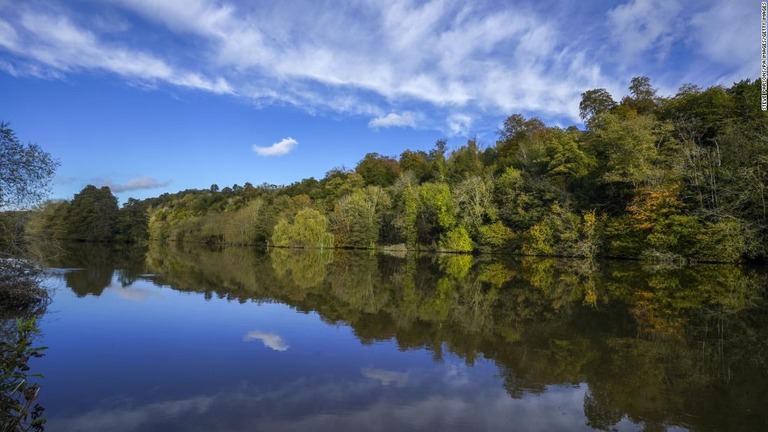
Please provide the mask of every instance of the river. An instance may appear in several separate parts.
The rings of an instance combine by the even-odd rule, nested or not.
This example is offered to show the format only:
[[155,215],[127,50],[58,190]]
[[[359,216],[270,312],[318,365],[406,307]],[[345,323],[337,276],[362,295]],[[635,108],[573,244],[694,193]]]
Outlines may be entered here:
[[760,269],[729,265],[680,266],[621,261],[593,262],[569,259],[477,257],[466,255],[399,255],[353,251],[300,251],[279,249],[266,252],[237,248],[214,250],[200,246],[151,244],[148,248],[119,250],[97,245],[78,245],[50,260],[46,285],[54,290],[53,301],[40,323],[43,334],[36,342],[48,347],[44,358],[31,360],[32,371],[44,374],[39,402],[45,409],[46,431],[462,431],[505,430],[534,431],[644,430],[651,431],[768,431],[768,276]]

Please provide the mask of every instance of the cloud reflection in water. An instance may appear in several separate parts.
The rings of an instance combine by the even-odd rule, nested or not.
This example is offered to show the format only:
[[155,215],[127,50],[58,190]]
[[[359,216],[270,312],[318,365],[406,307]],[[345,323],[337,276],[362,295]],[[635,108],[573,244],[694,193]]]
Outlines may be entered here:
[[261,340],[265,347],[267,347],[275,351],[286,351],[290,347],[282,338],[282,337],[276,334],[263,332],[256,330],[247,333],[242,339],[246,342],[257,340]]

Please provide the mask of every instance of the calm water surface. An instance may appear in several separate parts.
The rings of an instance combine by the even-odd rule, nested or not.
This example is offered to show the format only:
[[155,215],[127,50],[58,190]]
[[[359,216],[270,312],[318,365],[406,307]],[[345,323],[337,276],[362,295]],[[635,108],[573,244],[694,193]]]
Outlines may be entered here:
[[765,272],[732,266],[663,267],[623,262],[594,263],[545,259],[503,260],[456,255],[404,257],[356,252],[305,252],[281,250],[264,253],[232,248],[213,252],[204,248],[151,245],[148,250],[117,251],[91,246],[75,248],[48,264],[54,269],[47,283],[56,289],[54,300],[42,322],[42,344],[49,347],[45,357],[32,363],[33,370],[45,374],[40,400],[51,431],[315,431],[408,430],[431,431],[727,430],[768,431],[768,320]]

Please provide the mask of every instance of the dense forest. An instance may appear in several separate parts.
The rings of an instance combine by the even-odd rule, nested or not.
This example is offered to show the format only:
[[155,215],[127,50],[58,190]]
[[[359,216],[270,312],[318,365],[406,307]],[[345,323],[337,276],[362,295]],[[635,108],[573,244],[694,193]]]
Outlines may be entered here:
[[539,119],[516,114],[506,118],[494,144],[482,147],[474,138],[449,153],[446,140],[438,140],[430,151],[404,151],[397,158],[369,152],[353,169],[334,168],[321,179],[308,178],[286,186],[246,184],[178,192],[144,200],[130,199],[120,208],[108,187],[87,186],[70,201],[51,201],[23,216],[27,236],[84,241],[144,242],[152,240],[310,248],[375,248],[587,257],[599,256],[667,260],[724,261],[765,260],[768,256],[768,117],[760,108],[760,81],[745,80],[729,87],[684,85],[673,97],[660,97],[647,77],[632,78],[628,94],[618,101],[604,88],[584,92],[579,108],[586,128],[548,126]]

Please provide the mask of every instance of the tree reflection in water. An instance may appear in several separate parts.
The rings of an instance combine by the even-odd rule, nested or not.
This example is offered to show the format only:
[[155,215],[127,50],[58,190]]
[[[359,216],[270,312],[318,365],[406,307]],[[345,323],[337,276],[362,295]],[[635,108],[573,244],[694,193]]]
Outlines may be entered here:
[[151,244],[144,259],[143,251],[111,251],[108,259],[88,259],[86,269],[67,278],[67,284],[79,295],[98,295],[109,283],[108,276],[118,267],[126,283],[141,277],[150,277],[155,283],[232,300],[284,303],[300,311],[315,311],[328,323],[348,325],[363,344],[394,339],[401,349],[428,349],[439,362],[446,350],[461,357],[469,366],[482,356],[495,362],[507,393],[514,398],[546,392],[548,386],[588,384],[583,409],[590,427],[610,431],[625,417],[649,430],[664,430],[673,425],[698,430],[751,430],[764,428],[768,422],[764,408],[768,403],[768,339],[766,303],[766,274],[755,269],[729,265],[662,267],[620,261],[604,262],[532,258],[510,260],[464,255],[407,255],[402,257],[366,252],[274,249],[266,253],[236,248],[214,250],[187,245]]

